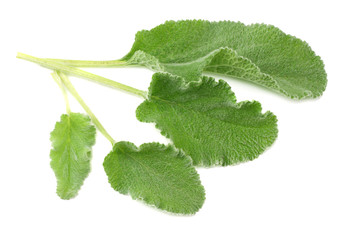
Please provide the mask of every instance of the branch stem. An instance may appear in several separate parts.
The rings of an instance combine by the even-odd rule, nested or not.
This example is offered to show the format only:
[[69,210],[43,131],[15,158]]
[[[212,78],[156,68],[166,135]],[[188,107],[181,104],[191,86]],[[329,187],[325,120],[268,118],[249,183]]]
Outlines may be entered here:
[[54,70],[61,71],[61,72],[76,76],[85,78],[93,81],[100,84],[125,91],[129,93],[134,94],[140,96],[146,100],[147,92],[128,86],[101,76],[73,67],[63,64],[59,63],[49,60],[38,58],[22,53],[18,53],[17,58],[25,60],[39,64],[47,68]]
[[51,74],[53,78],[58,85],[61,90],[62,93],[66,104],[66,111],[69,116],[71,112],[71,111],[69,102],[66,90],[62,81],[59,75],[55,72]]
[[54,59],[52,58],[51,58],[40,58],[45,61],[50,61],[58,63],[63,64],[74,67],[92,67],[90,68],[99,67],[118,67],[130,65],[125,61],[117,60],[97,61],[81,60]]
[[55,75],[57,79],[58,78],[60,79],[67,89],[72,95],[79,103],[90,117],[92,121],[96,127],[102,134],[102,135],[110,141],[113,146],[116,142],[105,129],[98,119],[97,118],[84,101],[80,96],[68,78],[64,73],[57,71],[56,71],[52,74]]

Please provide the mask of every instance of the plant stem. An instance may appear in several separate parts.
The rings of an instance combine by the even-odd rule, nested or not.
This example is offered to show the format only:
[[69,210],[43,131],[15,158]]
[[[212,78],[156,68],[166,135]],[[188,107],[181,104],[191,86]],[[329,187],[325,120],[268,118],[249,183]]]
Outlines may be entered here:
[[92,121],[96,127],[103,135],[105,137],[110,141],[113,146],[116,142],[109,134],[102,125],[94,114],[86,104],[82,98],[80,96],[68,78],[64,73],[55,70],[54,75],[58,78],[60,78],[62,82],[68,90],[79,103],[90,117]]
[[71,112],[71,111],[66,90],[62,81],[59,75],[54,72],[54,73],[51,74],[53,78],[60,88],[62,93],[63,94],[66,105],[66,111],[69,116]]
[[128,92],[142,97],[146,99],[147,95],[147,92],[122,84],[117,82],[86,71],[73,67],[63,64],[44,59],[38,58],[28,55],[22,53],[18,53],[17,58],[27,60],[31,62],[37,63],[47,68],[60,71],[68,74],[89,79],[100,84],[108,86]]
[[50,58],[41,58],[41,59],[46,61],[50,61],[63,64],[74,67],[118,67],[130,65],[125,61],[118,60],[98,61],[78,60],[55,59]]

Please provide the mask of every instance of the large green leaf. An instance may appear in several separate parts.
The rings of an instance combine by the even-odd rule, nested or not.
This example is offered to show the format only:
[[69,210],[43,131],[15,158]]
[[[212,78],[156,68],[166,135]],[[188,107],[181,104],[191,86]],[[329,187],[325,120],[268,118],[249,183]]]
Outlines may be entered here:
[[155,73],[149,89],[148,98],[137,108],[137,118],[143,122],[156,122],[156,127],[160,129],[162,134],[171,139],[176,147],[181,149],[193,159],[193,164],[197,166],[228,165],[254,159],[275,141],[277,134],[277,118],[271,112],[261,113],[261,104],[255,101],[251,102],[247,101],[236,103],[236,98],[227,83],[221,80],[217,82],[212,78],[203,76],[200,81],[185,83],[181,77],[163,73]]
[[76,196],[84,181],[90,171],[90,163],[92,150],[91,149],[95,142],[96,128],[91,124],[89,116],[77,113],[70,113],[70,115],[64,114],[61,117],[61,121],[56,123],[55,128],[51,133],[51,139],[53,148],[50,153],[51,161],[51,166],[57,179],[57,193],[61,199],[69,199]]
[[202,206],[205,199],[205,194],[204,189],[200,182],[199,177],[194,167],[192,166],[190,158],[177,150],[172,146],[167,146],[156,143],[150,143],[144,144],[137,148],[134,144],[127,142],[118,142],[113,146],[113,150],[106,156],[104,163],[104,167],[110,183],[115,190],[123,194],[130,194],[133,199],[140,199],[147,203],[156,207],[173,213],[192,214],[198,211]]
[[323,62],[311,49],[307,43],[283,32],[274,26],[262,24],[245,25],[239,22],[224,21],[220,22],[213,22],[198,20],[186,20],[184,21],[169,21],[152,29],[138,32],[131,51],[122,59],[131,64],[143,65],[156,71],[164,71],[184,77],[189,80],[197,80],[203,72],[217,73],[255,83],[295,99],[312,98],[320,96],[326,88],[327,80]]

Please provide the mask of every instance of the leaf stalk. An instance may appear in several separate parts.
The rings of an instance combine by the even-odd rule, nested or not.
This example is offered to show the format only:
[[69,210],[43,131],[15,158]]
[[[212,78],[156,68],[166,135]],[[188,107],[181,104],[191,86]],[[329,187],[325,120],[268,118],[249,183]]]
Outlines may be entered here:
[[60,71],[68,74],[88,79],[100,84],[104,85],[124,91],[133,94],[140,96],[146,100],[147,92],[126,85],[95,74],[70,66],[49,60],[38,58],[22,53],[18,53],[17,58],[25,60],[39,64],[44,67],[54,70]]
[[50,58],[42,58],[43,60],[48,61],[56,62],[62,64],[63,64],[74,67],[88,67],[92,68],[103,67],[119,67],[131,65],[125,61],[119,60],[113,60],[99,61],[79,60],[56,59]]
[[62,93],[66,104],[66,111],[69,116],[71,112],[71,111],[69,102],[66,90],[62,81],[59,75],[55,73],[53,73],[51,74],[54,80],[57,84],[61,90]]
[[84,101],[80,96],[68,78],[64,73],[57,71],[56,71],[52,74],[54,78],[59,78],[65,86],[67,89],[72,95],[79,103],[90,117],[92,121],[96,127],[103,135],[105,137],[110,141],[113,146],[116,142],[105,129],[98,119],[97,118]]

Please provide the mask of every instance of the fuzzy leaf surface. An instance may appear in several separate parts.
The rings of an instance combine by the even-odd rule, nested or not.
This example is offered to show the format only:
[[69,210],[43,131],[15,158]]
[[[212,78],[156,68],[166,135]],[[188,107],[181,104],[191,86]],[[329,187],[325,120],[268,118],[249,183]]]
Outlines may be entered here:
[[239,22],[232,22],[228,21],[214,22],[199,20],[187,20],[183,21],[169,21],[150,30],[139,31],[136,35],[135,41],[130,52],[122,59],[129,63],[145,66],[155,71],[162,71],[181,76],[188,80],[198,80],[203,72],[220,74],[251,82],[273,90],[295,99],[312,98],[321,96],[326,87],[327,79],[322,60],[314,52],[307,43],[293,36],[286,34],[279,29],[271,25],[259,24],[245,25]]
[[57,193],[60,198],[65,199],[70,199],[75,197],[83,184],[90,171],[90,162],[92,154],[92,147],[95,143],[96,128],[92,125],[89,117],[83,114],[77,113],[70,113],[70,115],[66,114],[62,114],[60,122],[56,123],[55,128],[51,133],[50,139],[53,147],[50,153],[51,160],[50,164],[54,172],[57,179]]
[[149,89],[148,98],[137,109],[137,118],[142,122],[154,122],[163,135],[171,139],[176,147],[182,150],[191,157],[195,166],[231,165],[254,159],[275,141],[278,132],[276,116],[270,112],[261,113],[261,104],[255,101],[246,101],[238,103],[234,94],[227,83],[221,80],[217,82],[212,78],[204,76],[199,81],[187,83],[180,77],[164,73],[155,73]]
[[191,163],[191,159],[183,153],[171,146],[167,146],[157,143],[148,143],[141,145],[138,149],[134,144],[127,142],[118,142],[113,146],[113,150],[106,156],[104,163],[104,168],[111,186],[117,191],[123,194],[128,194],[134,199],[141,199],[146,203],[154,206],[160,209],[175,213],[188,214],[192,214],[198,211],[203,205],[205,198],[205,191],[199,179],[199,175]]

